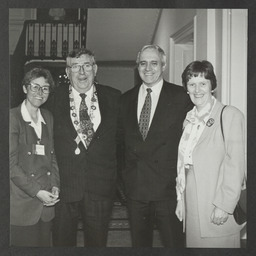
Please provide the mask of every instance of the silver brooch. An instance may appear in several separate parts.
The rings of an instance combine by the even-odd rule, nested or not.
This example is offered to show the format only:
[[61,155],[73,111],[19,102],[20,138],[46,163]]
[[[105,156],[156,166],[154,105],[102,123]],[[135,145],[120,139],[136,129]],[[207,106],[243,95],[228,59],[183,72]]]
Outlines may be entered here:
[[215,120],[212,118],[211,118],[207,121],[206,125],[209,127],[210,127],[214,124]]

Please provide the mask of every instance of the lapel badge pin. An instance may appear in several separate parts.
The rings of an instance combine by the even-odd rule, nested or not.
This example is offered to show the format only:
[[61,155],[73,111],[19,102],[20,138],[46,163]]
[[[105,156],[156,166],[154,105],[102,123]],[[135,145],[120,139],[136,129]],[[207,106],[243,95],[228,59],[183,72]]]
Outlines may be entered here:
[[209,127],[210,127],[214,124],[215,120],[212,118],[211,118],[207,121],[206,125]]

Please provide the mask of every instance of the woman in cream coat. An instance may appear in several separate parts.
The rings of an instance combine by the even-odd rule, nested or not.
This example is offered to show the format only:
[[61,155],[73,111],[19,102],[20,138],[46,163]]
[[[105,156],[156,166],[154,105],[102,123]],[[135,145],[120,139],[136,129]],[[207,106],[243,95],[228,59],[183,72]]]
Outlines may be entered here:
[[176,214],[179,219],[184,221],[184,227],[186,230],[186,247],[199,247],[240,248],[240,234],[241,226],[237,225],[232,214],[239,198],[244,177],[245,166],[244,123],[244,118],[242,113],[236,108],[228,105],[223,112],[223,131],[225,139],[223,139],[220,122],[220,116],[224,105],[217,101],[212,94],[217,85],[213,67],[208,61],[194,61],[187,66],[182,75],[182,82],[190,97],[195,106],[187,115],[184,124],[184,129],[179,146],[176,186],[178,203],[177,202]]

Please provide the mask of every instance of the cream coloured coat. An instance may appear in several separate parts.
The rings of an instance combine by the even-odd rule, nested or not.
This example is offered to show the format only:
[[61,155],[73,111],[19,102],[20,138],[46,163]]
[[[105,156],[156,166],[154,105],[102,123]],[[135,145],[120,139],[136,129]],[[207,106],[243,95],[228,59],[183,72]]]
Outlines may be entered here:
[[[198,204],[200,227],[202,237],[217,237],[229,235],[237,233],[242,228],[235,221],[232,214],[238,201],[245,171],[245,139],[244,116],[239,110],[232,106],[227,106],[223,113],[223,124],[225,140],[225,147],[221,131],[220,120],[220,113],[224,105],[217,101],[209,118],[214,118],[214,123],[211,127],[206,126],[193,152],[193,161],[196,183],[196,187],[198,199]],[[227,221],[224,225],[218,225],[211,223],[210,217],[215,206],[220,208],[229,213],[229,217]]]

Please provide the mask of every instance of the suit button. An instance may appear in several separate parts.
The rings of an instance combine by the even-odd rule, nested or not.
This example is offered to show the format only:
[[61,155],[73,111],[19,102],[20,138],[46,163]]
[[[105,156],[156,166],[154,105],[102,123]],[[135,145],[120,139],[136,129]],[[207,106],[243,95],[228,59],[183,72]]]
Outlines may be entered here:
[[53,154],[55,152],[53,150],[49,153]]
[[33,154],[29,151],[29,152],[26,153],[29,155]]
[[31,176],[32,177],[36,176],[32,173]]
[[50,175],[52,174],[49,172],[47,172],[48,177]]

